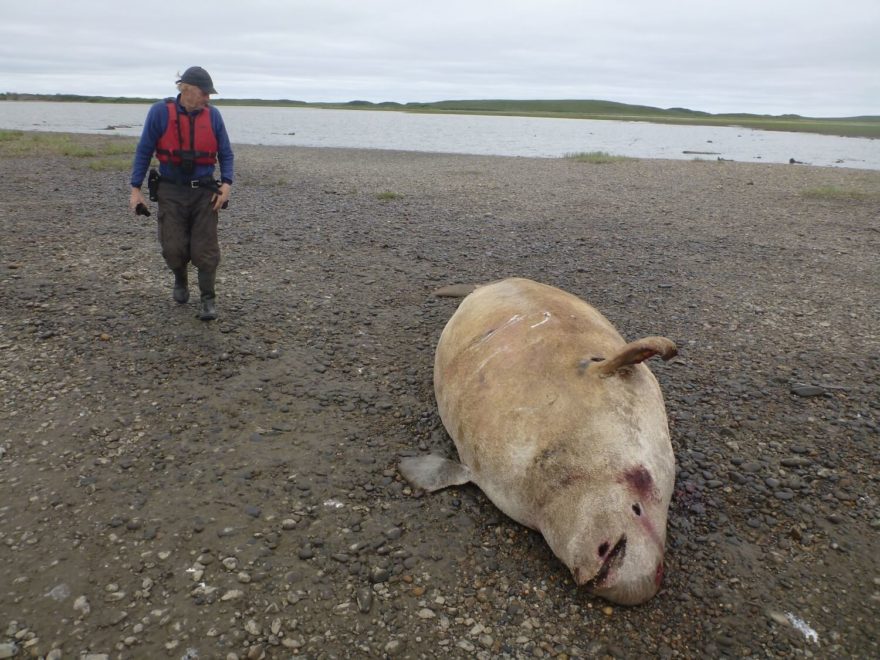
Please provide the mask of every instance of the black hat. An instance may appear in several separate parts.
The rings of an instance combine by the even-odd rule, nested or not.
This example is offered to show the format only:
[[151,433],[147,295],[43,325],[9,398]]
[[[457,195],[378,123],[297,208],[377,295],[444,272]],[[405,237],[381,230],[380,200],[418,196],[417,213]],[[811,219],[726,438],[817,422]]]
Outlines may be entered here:
[[198,66],[194,66],[187,69],[177,82],[178,83],[182,82],[188,84],[198,87],[206,94],[217,94],[218,92],[214,89],[212,79],[206,70]]

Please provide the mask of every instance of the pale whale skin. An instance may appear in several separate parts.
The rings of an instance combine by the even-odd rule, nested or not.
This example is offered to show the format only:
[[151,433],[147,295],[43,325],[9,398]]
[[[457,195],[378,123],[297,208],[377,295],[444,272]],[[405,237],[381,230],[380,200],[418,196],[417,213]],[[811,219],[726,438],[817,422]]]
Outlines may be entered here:
[[556,556],[570,569],[576,583],[611,601],[629,605],[643,603],[658,591],[663,575],[667,513],[673,489],[675,464],[663,398],[657,380],[642,361],[656,354],[667,360],[676,354],[675,344],[663,337],[650,337],[627,344],[605,317],[579,298],[553,287],[517,277],[480,287],[465,298],[444,328],[436,350],[434,374],[435,393],[442,422],[457,447],[460,464],[434,455],[403,459],[399,468],[405,479],[427,491],[474,481],[500,510],[518,522],[541,532]]

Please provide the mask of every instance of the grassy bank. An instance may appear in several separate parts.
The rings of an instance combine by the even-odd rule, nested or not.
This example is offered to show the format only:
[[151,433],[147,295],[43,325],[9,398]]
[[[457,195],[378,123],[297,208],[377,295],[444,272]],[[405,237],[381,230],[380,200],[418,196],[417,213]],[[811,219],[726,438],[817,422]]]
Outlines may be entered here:
[[135,138],[128,138],[60,133],[0,130],[0,158],[19,158],[30,157],[63,156],[74,158],[88,168],[97,171],[124,171],[130,168],[137,141]]
[[[310,103],[294,100],[235,99],[218,99],[213,102],[220,106],[304,107],[334,109],[411,112],[419,113],[466,114],[628,121],[686,125],[735,126],[759,130],[799,132],[851,137],[880,138],[880,116],[869,116],[838,118],[814,118],[795,115],[758,115],[745,113],[715,114],[681,108],[664,109],[648,106],[634,105],[598,100],[456,100],[427,103],[411,103],[352,101],[345,103]],[[151,103],[158,99],[81,96],[71,95],[41,95],[6,93],[0,95],[0,100],[26,100],[125,103]]]

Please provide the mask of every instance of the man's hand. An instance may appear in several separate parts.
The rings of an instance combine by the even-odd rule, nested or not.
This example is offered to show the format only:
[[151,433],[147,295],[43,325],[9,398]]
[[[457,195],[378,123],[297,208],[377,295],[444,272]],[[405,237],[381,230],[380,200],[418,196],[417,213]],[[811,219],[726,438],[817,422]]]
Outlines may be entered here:
[[142,204],[146,205],[146,201],[144,197],[140,188],[132,187],[129,204],[131,212],[136,212],[137,204]]
[[231,190],[231,185],[228,183],[222,183],[219,188],[219,193],[215,193],[213,200],[213,210],[218,211],[220,210],[224,203],[228,202]]

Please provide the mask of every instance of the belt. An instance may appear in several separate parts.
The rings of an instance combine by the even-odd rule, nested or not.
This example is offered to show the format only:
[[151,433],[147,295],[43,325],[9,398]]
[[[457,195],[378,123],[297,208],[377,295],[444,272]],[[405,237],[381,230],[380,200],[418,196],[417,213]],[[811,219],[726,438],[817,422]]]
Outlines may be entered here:
[[159,182],[168,183],[184,187],[193,188],[204,188],[217,189],[217,183],[214,179],[209,177],[205,178],[189,180],[179,180],[173,177],[159,176]]

